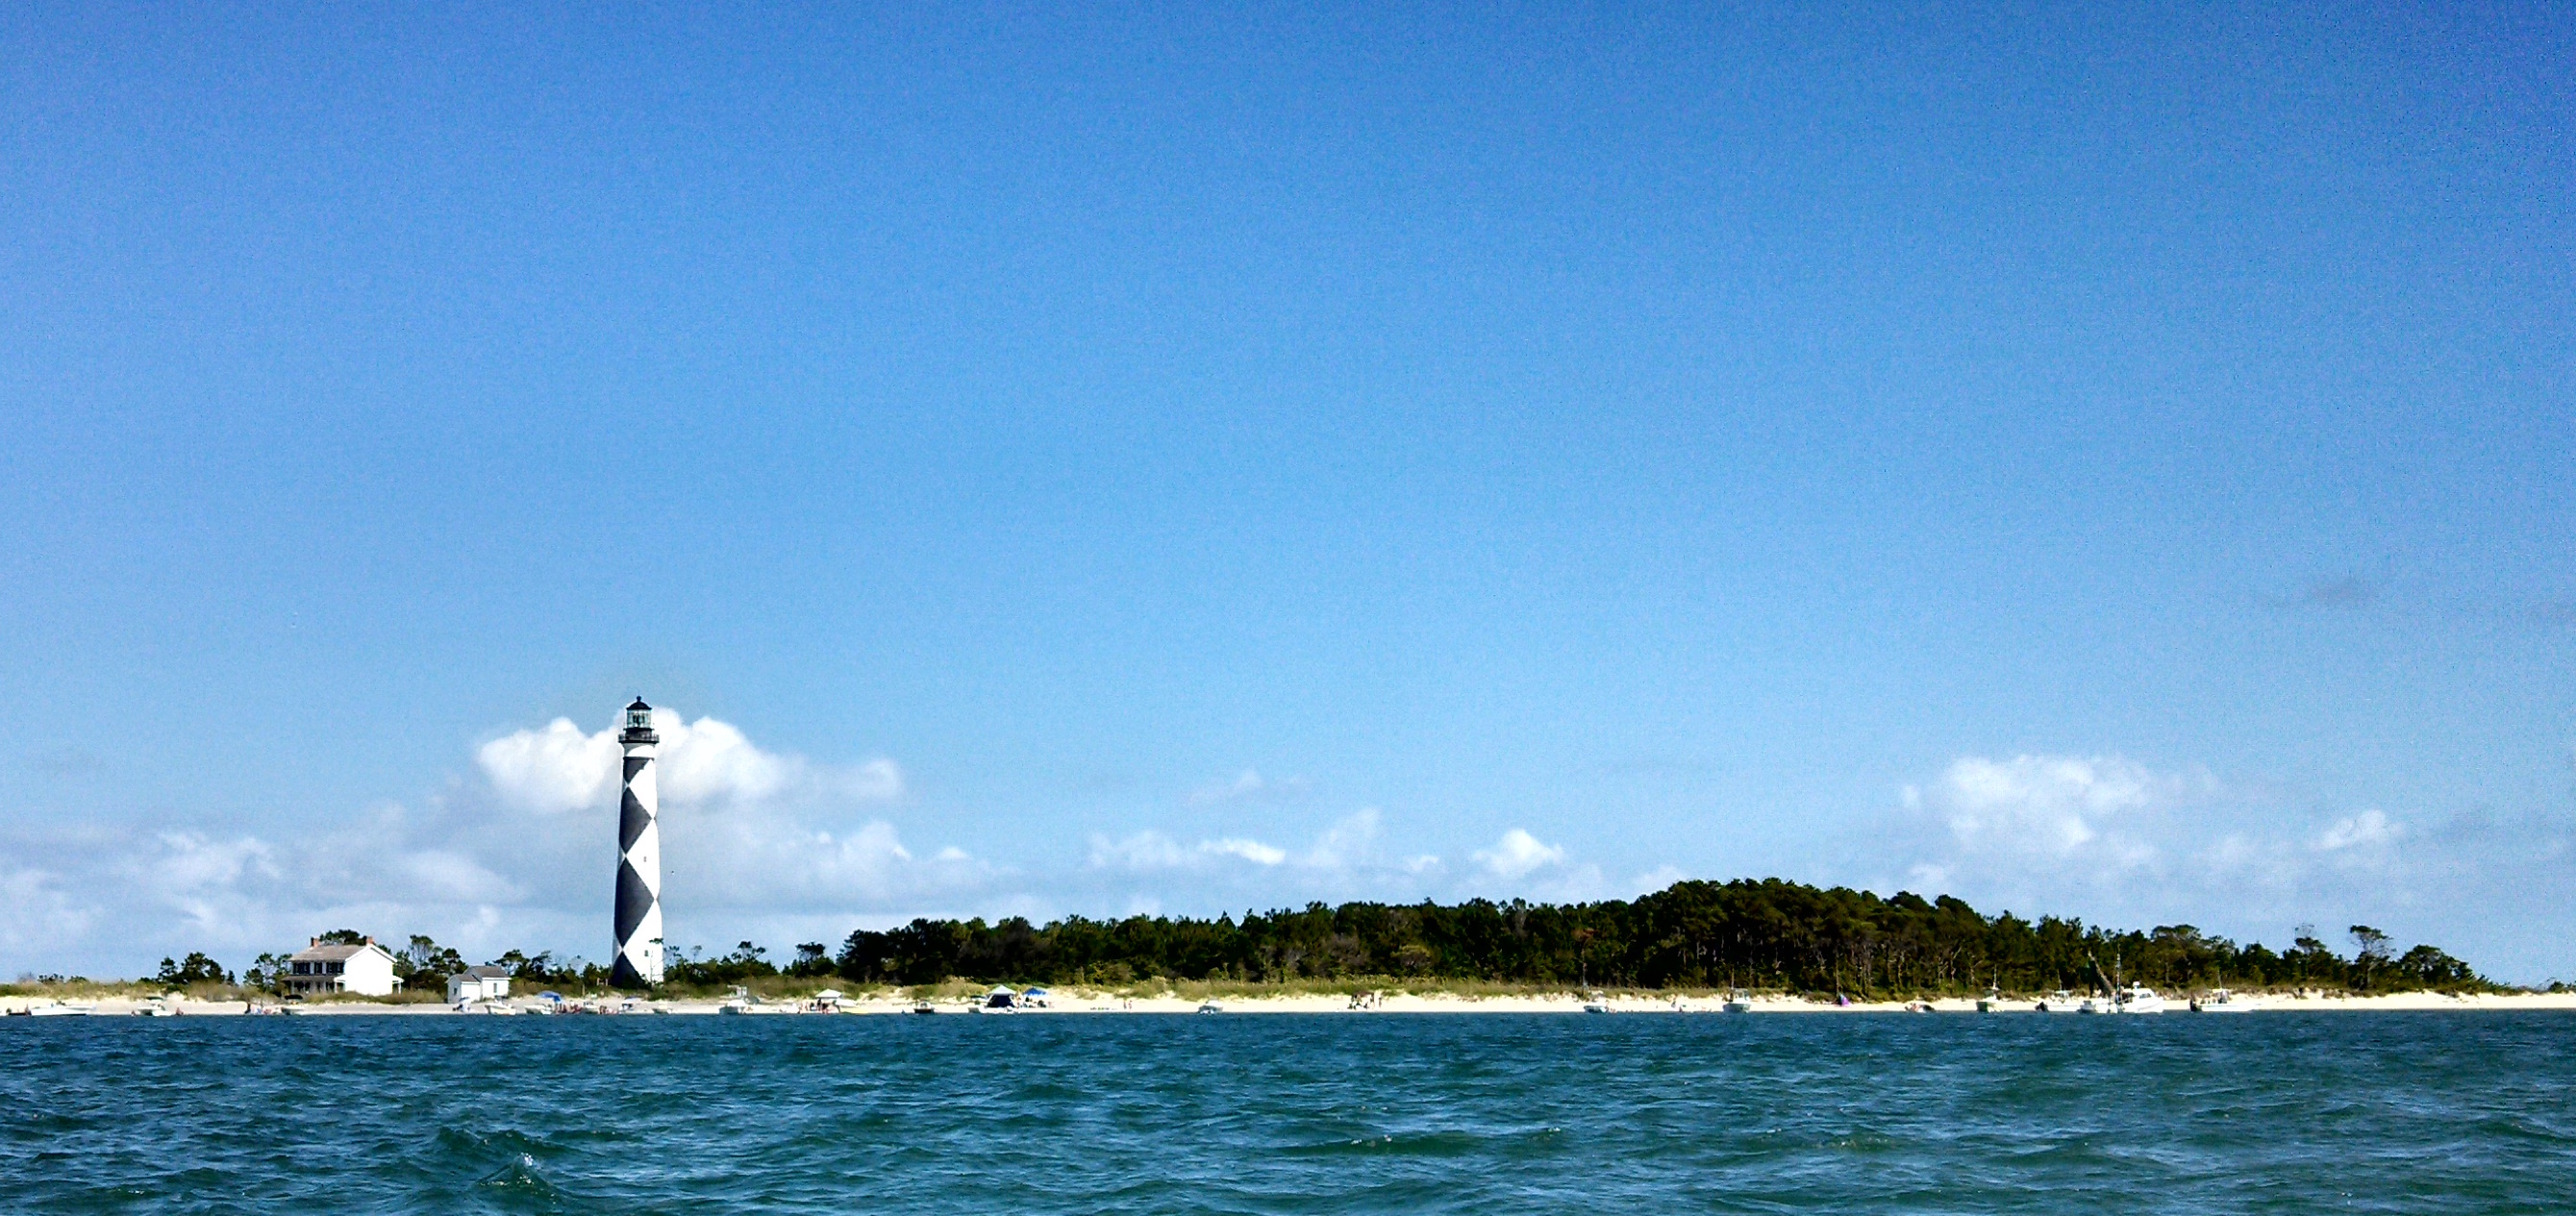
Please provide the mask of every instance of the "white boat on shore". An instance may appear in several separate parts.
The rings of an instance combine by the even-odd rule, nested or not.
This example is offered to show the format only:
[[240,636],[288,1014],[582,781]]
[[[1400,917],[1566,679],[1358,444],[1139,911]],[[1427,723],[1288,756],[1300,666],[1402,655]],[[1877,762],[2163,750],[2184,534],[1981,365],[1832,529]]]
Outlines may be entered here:
[[1730,994],[1726,1001],[1720,1006],[1723,1013],[1737,1014],[1752,1012],[1752,1004],[1748,995],[1739,990]]
[[2255,1011],[2261,1007],[2259,1000],[2239,997],[2229,989],[2221,988],[2212,991],[2208,996],[2191,1000],[2188,1007],[2196,1013],[2243,1013]]
[[2068,990],[2061,989],[2035,1002],[2033,1011],[2043,1013],[2074,1013],[2080,1010],[2081,1001]]
[[31,1016],[45,1017],[50,1016],[93,1016],[97,1010],[95,1003],[74,1003],[57,1001],[51,1004],[31,1006],[28,1012]]
[[2086,1013],[2129,1014],[2160,1014],[2168,1011],[2168,1004],[2164,998],[2152,990],[2141,985],[2132,984],[2109,998],[2094,997],[2085,999],[2079,1011]]

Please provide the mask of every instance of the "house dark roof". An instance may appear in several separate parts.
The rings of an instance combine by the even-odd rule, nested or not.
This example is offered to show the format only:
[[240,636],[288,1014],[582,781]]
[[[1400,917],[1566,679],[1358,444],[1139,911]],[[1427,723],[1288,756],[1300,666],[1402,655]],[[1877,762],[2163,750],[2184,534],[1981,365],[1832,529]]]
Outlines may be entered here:
[[383,953],[382,948],[369,943],[357,944],[339,944],[335,943],[312,946],[291,955],[289,961],[304,962],[331,961],[344,961],[367,951],[373,950]]
[[463,974],[476,979],[508,979],[512,973],[506,968],[488,965],[479,965],[467,968]]

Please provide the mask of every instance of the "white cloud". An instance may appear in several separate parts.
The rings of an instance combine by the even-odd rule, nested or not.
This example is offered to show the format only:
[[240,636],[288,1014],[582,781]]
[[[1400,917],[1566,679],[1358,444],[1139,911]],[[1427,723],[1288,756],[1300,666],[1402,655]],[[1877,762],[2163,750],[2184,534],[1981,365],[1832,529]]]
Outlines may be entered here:
[[[481,782],[462,782],[412,803],[381,803],[316,830],[264,835],[217,833],[184,822],[159,831],[106,829],[52,837],[0,836],[0,961],[58,971],[83,958],[146,958],[204,948],[241,965],[251,953],[288,947],[323,929],[347,927],[393,935],[424,931],[473,953],[598,941],[593,957],[606,953],[604,921],[615,863],[614,808],[619,772],[616,736],[561,720],[495,737],[472,753]],[[840,767],[758,747],[733,724],[657,710],[666,912],[708,922],[848,922],[871,912],[927,909],[994,890],[1008,874],[949,844],[919,857],[884,816],[906,789],[901,768],[886,758]]]
[[2315,847],[2321,852],[2335,852],[2384,846],[2393,843],[2405,834],[2403,825],[2394,822],[2383,812],[2377,809],[2369,809],[2352,816],[2339,819],[2318,836]]
[[581,808],[607,805],[616,795],[619,748],[611,731],[586,736],[570,719],[558,717],[541,730],[520,730],[482,745],[477,754],[478,765],[504,801],[542,813],[559,813]]
[[[2129,812],[2175,803],[2215,790],[2215,780],[2202,773],[2158,774],[2122,758],[2018,755],[2007,761],[1965,756],[1951,764],[1930,792],[1928,800],[1942,812],[1951,831],[1963,845],[2069,856],[2098,840],[2109,821]],[[1927,798],[1917,787],[1907,786],[1902,799],[1909,808],[1922,806]],[[2139,864],[2149,858],[2134,847],[2117,851],[2125,864]]]
[[1378,843],[1383,830],[1381,812],[1374,807],[1362,809],[1329,826],[1300,860],[1303,865],[1315,869],[1344,870],[1364,867],[1374,864],[1378,854]]
[[1872,840],[1867,848],[1893,865],[1901,880],[1873,882],[1974,895],[2014,907],[2060,909],[2095,905],[2123,888],[2167,883],[2176,867],[2201,868],[2227,851],[2211,851],[2175,829],[2194,812],[2240,798],[2203,769],[2160,771],[2116,755],[2019,754],[2008,758],[1960,756],[1929,782],[1905,785],[1898,791],[1898,822]]
[[1256,770],[1247,768],[1232,778],[1208,783],[1192,791],[1187,800],[1193,806],[1206,806],[1239,801],[1269,801],[1298,797],[1308,792],[1309,783],[1300,776],[1277,780],[1268,779]]
[[55,944],[85,937],[98,917],[96,908],[76,904],[57,875],[39,868],[23,867],[0,872],[0,948],[20,956]]
[[1665,865],[1637,875],[1631,879],[1629,886],[1638,895],[1660,891],[1690,877],[1688,873],[1672,865]]
[[216,842],[192,831],[158,833],[151,848],[129,863],[140,879],[141,894],[182,915],[194,930],[221,934],[240,926],[253,915],[252,888],[280,878],[271,846],[250,836]]
[[[692,721],[669,709],[654,710],[658,782],[663,804],[680,806],[796,800],[890,801],[904,794],[902,771],[892,760],[880,758],[849,768],[818,767],[798,756],[765,751],[752,743],[737,726],[708,716]],[[485,743],[477,752],[477,764],[505,803],[545,814],[612,806],[618,791],[620,747],[613,729],[585,735],[568,719],[558,718],[540,730],[520,730]]]
[[1141,872],[1198,868],[1229,858],[1265,867],[1279,866],[1289,858],[1286,850],[1251,838],[1235,837],[1205,840],[1187,848],[1165,834],[1148,829],[1116,841],[1100,835],[1092,836],[1088,863],[1095,869],[1105,868]]
[[1885,892],[1901,887],[1959,895],[1986,912],[2048,913],[2132,926],[2184,923],[2278,946],[2287,927],[2300,922],[2408,925],[2409,940],[2432,940],[2512,978],[2561,966],[2512,941],[2537,915],[2515,899],[2576,901],[2576,824],[2560,813],[2502,817],[2463,813],[2429,830],[2382,808],[2320,812],[2254,784],[2223,782],[2202,768],[2157,769],[2117,756],[2019,755],[2008,758],[1961,757],[1929,780],[1901,786],[1885,816],[1868,822],[1854,843],[1854,867],[1838,878]]
[[[1365,808],[1328,826],[1307,849],[1297,853],[1248,836],[1206,839],[1187,847],[1162,832],[1147,829],[1115,841],[1103,835],[1092,836],[1087,860],[1092,868],[1143,872],[1198,868],[1230,858],[1266,868],[1281,867],[1304,871],[1347,871],[1374,867],[1377,856],[1377,843],[1382,831],[1381,814],[1376,808]],[[1407,863],[1415,870],[1437,865],[1437,857],[1419,857]]]
[[726,801],[760,801],[777,795],[792,779],[803,775],[803,760],[767,753],[752,745],[737,727],[711,718],[702,718],[693,724],[682,721],[680,715],[656,712],[656,730],[661,740],[656,750],[661,795],[666,802],[680,805]]
[[1255,840],[1240,838],[1228,838],[1202,843],[1199,847],[1203,853],[1236,857],[1264,866],[1277,866],[1288,857],[1284,850]]
[[1514,828],[1508,831],[1490,848],[1477,851],[1473,856],[1492,874],[1505,879],[1519,879],[1543,867],[1563,864],[1566,854],[1562,847],[1546,845],[1524,829]]
[[1115,843],[1104,836],[1094,835],[1090,841],[1089,864],[1094,868],[1112,868],[1135,871],[1174,869],[1189,865],[1192,859],[1191,852],[1159,831],[1143,830]]
[[1120,836],[1093,834],[1083,870],[1048,884],[1076,910],[1123,906],[1127,908],[1293,906],[1316,900],[1376,899],[1397,902],[1491,892],[1457,887],[1437,853],[1396,852],[1387,847],[1387,819],[1380,809],[1367,806],[1323,825],[1302,846],[1264,836],[1224,835],[1191,842],[1151,828]]

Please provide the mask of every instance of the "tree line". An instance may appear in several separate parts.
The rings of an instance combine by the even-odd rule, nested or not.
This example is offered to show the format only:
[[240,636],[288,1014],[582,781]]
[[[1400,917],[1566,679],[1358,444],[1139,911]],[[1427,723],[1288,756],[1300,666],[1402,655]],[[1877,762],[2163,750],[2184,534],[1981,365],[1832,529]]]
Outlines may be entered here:
[[[2430,944],[2398,952],[2388,935],[2367,925],[2350,926],[2351,955],[2339,954],[2306,925],[2284,951],[2212,936],[2188,924],[2122,931],[2057,917],[1986,916],[1953,896],[1892,895],[1769,880],[1686,881],[1632,901],[1557,904],[1471,900],[1457,905],[1353,903],[1204,919],[1138,916],[1110,922],[1074,916],[1039,926],[1017,917],[996,922],[919,919],[896,929],[853,931],[830,960],[830,972],[854,982],[916,984],[954,978],[982,981],[1123,984],[1149,978],[1266,982],[1375,976],[1604,987],[1748,988],[1863,997],[1981,992],[1990,986],[2024,994],[2137,982],[2167,989],[2309,987],[2357,991],[2491,988],[2471,967]],[[739,950],[716,962],[743,975],[766,963]],[[822,962],[819,944],[799,949],[809,974]]]
[[[2123,931],[2065,918],[1982,914],[1954,896],[1891,895],[1767,880],[1685,881],[1635,900],[1563,904],[1471,900],[1453,905],[1356,902],[1214,917],[1066,918],[1051,922],[920,919],[890,930],[854,930],[836,949],[811,941],[780,961],[749,940],[722,954],[670,948],[666,985],[707,989],[767,977],[836,977],[857,984],[926,984],[954,980],[1119,986],[1152,981],[1471,980],[1546,986],[1757,989],[1870,997],[2091,989],[2133,982],[2166,989],[2299,987],[2364,992],[2424,989],[2455,991],[2494,988],[2466,964],[2431,944],[2404,949],[2370,925],[2350,925],[2348,956],[2302,925],[2284,950],[2212,936],[2188,924]],[[608,987],[608,968],[581,959],[512,950],[491,961],[523,984],[589,991]],[[459,952],[416,934],[396,954],[395,974],[407,989],[437,991],[467,964]],[[171,986],[235,981],[214,959],[196,953],[164,961],[157,981]],[[263,954],[239,979],[247,987],[274,988],[289,966],[286,955]],[[357,944],[364,935],[342,928],[322,940]]]

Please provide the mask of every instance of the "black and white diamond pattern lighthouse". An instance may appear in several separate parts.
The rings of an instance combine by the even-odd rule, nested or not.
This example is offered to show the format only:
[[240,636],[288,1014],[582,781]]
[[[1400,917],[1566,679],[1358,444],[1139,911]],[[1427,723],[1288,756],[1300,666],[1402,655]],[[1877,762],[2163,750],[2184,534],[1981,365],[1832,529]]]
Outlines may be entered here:
[[658,902],[660,883],[657,776],[655,767],[657,735],[652,726],[652,709],[639,697],[626,709],[624,727],[619,738],[624,753],[620,824],[620,852],[614,909],[616,950],[610,982],[619,988],[658,986],[664,979],[663,917]]

